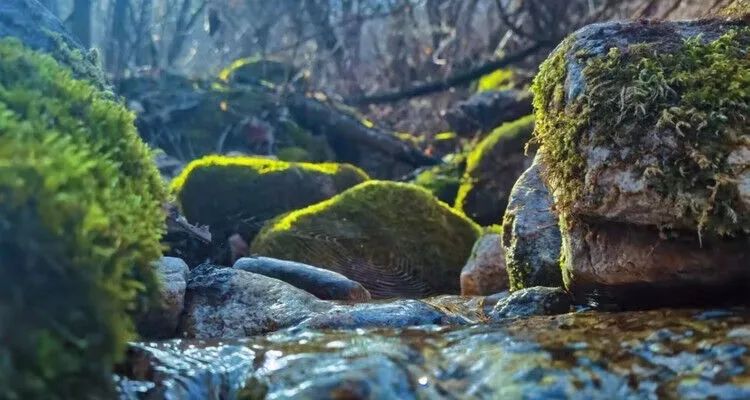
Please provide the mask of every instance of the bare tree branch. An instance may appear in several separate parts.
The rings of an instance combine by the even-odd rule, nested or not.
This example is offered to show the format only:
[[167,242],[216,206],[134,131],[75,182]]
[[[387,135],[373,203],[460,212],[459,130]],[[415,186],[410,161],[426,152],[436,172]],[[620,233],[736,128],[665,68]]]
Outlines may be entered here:
[[360,105],[387,103],[426,95],[447,90],[453,87],[468,83],[496,70],[521,61],[530,56],[551,45],[550,42],[542,41],[514,54],[499,59],[493,60],[464,72],[459,73],[441,80],[418,85],[393,91],[389,91],[358,98],[348,99],[346,103]]

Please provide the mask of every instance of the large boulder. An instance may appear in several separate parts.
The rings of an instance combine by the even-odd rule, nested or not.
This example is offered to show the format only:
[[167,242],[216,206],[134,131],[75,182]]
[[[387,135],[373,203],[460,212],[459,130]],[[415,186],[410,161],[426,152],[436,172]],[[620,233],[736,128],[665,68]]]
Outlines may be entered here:
[[322,201],[368,179],[367,175],[357,168],[346,164],[323,163],[319,164],[305,163],[292,163],[258,157],[237,157],[209,156],[191,162],[170,185],[185,216],[191,223],[209,226],[214,244],[222,245],[231,235],[239,233],[246,242],[250,242],[266,221],[284,213]]
[[513,122],[502,125],[493,131],[472,150],[467,159],[465,172],[462,178],[454,206],[481,225],[486,226],[500,223],[505,210],[510,192],[516,180],[531,163],[532,158],[525,154],[525,144],[531,138],[534,127],[534,116],[528,116]]
[[456,133],[464,136],[479,133],[489,132],[504,123],[513,121],[532,113],[532,103],[530,94],[526,91],[510,90],[500,90],[498,91],[482,91],[457,104],[446,112],[446,119],[451,129]]
[[351,280],[336,272],[296,262],[265,257],[244,257],[235,262],[233,268],[262,275],[281,280],[310,293],[321,299],[328,300],[366,301],[371,299],[370,293],[359,283]]
[[[748,275],[746,266],[750,229],[750,128],[748,121],[750,62],[748,55],[750,29],[744,21],[706,20],[685,22],[622,22],[591,25],[567,38],[543,65],[535,81],[536,135],[544,175],[563,219],[563,239],[565,247],[562,265],[566,284],[581,299],[603,295],[617,304],[630,303],[636,296],[659,304],[721,299],[733,293],[731,289],[745,290]],[[704,288],[717,296],[692,296],[690,288]],[[650,289],[661,294],[653,298],[641,294]]]
[[705,238],[701,241],[698,236],[672,233],[666,236],[655,227],[647,228],[617,223],[590,223],[577,220],[569,224],[563,239],[563,255],[562,272],[566,287],[574,294],[579,301],[607,308],[620,307],[635,309],[650,306],[682,305],[691,306],[715,303],[726,300],[738,300],[747,301],[747,294],[750,287],[750,263],[749,240],[726,240]]
[[375,298],[392,297],[422,297],[432,294],[459,293],[459,272],[468,257],[480,231],[479,227],[462,215],[436,199],[427,191],[414,185],[381,181],[370,181],[359,185],[323,202],[292,212],[269,223],[255,239],[250,250],[255,254],[301,262],[338,272],[362,284]]
[[539,286],[557,287],[562,286],[560,263],[561,238],[557,215],[553,209],[553,200],[541,176],[539,158],[535,158],[534,164],[522,174],[512,189],[503,221],[502,240],[511,291],[528,287]]
[[584,28],[565,40],[545,63],[535,81],[537,120],[536,136],[541,145],[541,160],[547,166],[546,177],[557,204],[564,210],[580,215],[632,224],[676,228],[720,234],[750,233],[750,201],[748,197],[750,152],[747,142],[748,72],[750,65],[747,54],[750,29],[744,23],[709,20],[688,22],[638,22],[597,24]]
[[460,275],[461,293],[464,296],[474,296],[489,295],[497,293],[507,289],[509,285],[508,278],[508,272],[506,269],[505,258],[501,241],[501,235],[496,233],[488,233],[483,235],[478,239],[473,248],[470,256]]
[[208,264],[204,264],[191,271],[185,299],[185,310],[179,328],[183,335],[190,338],[238,338],[261,334],[293,326],[317,313],[329,310],[332,305],[316,298],[311,294],[279,280],[233,268],[222,268]]
[[3,0],[0,4],[0,38],[13,37],[20,41],[28,48],[46,53],[52,57],[60,64],[70,69],[75,78],[85,80],[100,89],[106,89],[107,85],[104,73],[99,67],[98,53],[82,47],[65,28],[59,19],[36,0]]

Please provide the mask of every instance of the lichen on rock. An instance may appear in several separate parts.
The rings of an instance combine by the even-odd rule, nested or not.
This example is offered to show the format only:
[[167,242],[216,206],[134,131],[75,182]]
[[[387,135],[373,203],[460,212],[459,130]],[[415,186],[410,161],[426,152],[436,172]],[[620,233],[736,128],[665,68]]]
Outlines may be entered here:
[[159,258],[162,249],[159,241],[164,229],[164,215],[162,207],[166,194],[149,149],[139,138],[133,124],[133,115],[122,105],[111,100],[89,82],[73,79],[71,71],[58,64],[52,57],[30,51],[16,39],[0,39],[0,270],[5,277],[0,284],[0,392],[1,398],[102,398],[112,394],[112,364],[121,357],[127,340],[134,336],[130,313],[136,309],[145,292],[155,292],[156,280],[151,262]]
[[696,230],[706,234],[731,235],[750,232],[750,205],[743,201],[736,181],[748,164],[737,167],[729,162],[730,154],[749,144],[748,102],[750,98],[750,60],[748,53],[750,30],[743,23],[709,20],[688,22],[642,22],[595,24],[582,29],[564,41],[542,66],[534,84],[537,128],[535,132],[543,162],[551,167],[545,175],[562,213],[576,213],[637,224]]
[[347,164],[325,163],[293,163],[259,157],[208,156],[191,162],[171,184],[171,188],[186,218],[191,222],[209,226],[216,242],[220,243],[233,234],[238,233],[249,242],[266,221],[284,213],[322,201],[368,179],[367,175],[356,167]]
[[480,232],[479,227],[464,216],[436,199],[426,190],[410,184],[379,181],[369,181],[354,187],[330,199],[290,213],[267,224],[251,245],[251,250],[260,255],[297,261],[336,271],[360,283],[372,293],[373,297],[423,297],[431,294],[459,292],[459,274]]

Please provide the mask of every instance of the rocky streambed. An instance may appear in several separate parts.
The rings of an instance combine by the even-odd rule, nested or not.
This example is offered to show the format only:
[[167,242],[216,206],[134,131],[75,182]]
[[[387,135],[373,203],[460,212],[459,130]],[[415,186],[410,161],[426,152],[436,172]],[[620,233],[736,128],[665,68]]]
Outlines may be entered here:
[[750,310],[743,308],[705,310],[663,310],[615,313],[584,311],[560,315],[501,320],[493,323],[446,327],[431,325],[401,329],[314,330],[292,328],[264,336],[219,341],[179,340],[134,343],[130,345],[126,364],[117,371],[121,399],[276,399],[289,398],[316,399],[509,398],[640,399],[661,398],[702,399],[740,399],[750,397],[750,353]]

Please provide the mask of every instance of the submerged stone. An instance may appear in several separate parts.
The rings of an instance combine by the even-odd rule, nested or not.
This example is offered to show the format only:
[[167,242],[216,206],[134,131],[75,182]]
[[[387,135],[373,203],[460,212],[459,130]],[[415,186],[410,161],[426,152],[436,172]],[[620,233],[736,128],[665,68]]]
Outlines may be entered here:
[[293,326],[312,315],[331,309],[331,305],[302,290],[279,280],[233,268],[220,268],[206,263],[190,271],[185,300],[185,310],[180,325],[180,330],[187,338],[238,338],[269,332]]
[[389,302],[363,304],[337,307],[325,313],[313,316],[295,327],[295,329],[352,329],[375,328],[402,328],[415,326],[436,325],[459,325],[466,324],[472,321],[462,316],[447,312],[424,301],[416,300],[396,300]]
[[323,202],[290,213],[268,223],[252,244],[251,251],[260,255],[302,262],[335,271],[362,284],[375,298],[396,297],[423,297],[435,294],[456,294],[460,291],[459,274],[480,232],[479,227],[464,216],[440,202],[424,189],[408,184],[370,180]]
[[563,314],[569,312],[571,308],[572,302],[571,296],[561,288],[539,287],[531,287],[518,290],[498,302],[488,316],[494,320],[511,318]]

